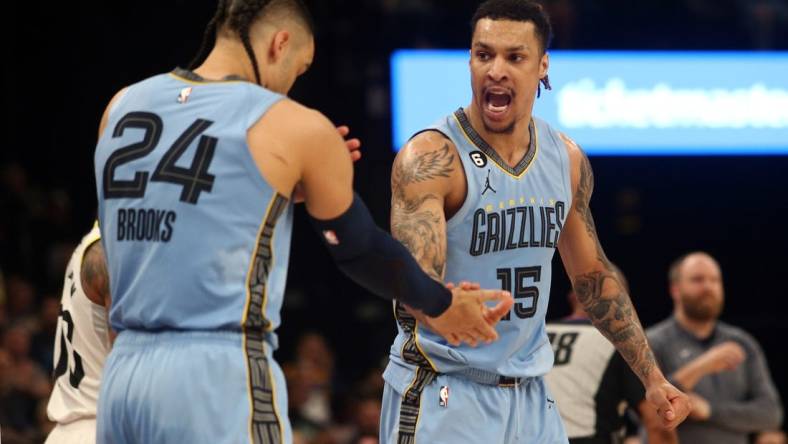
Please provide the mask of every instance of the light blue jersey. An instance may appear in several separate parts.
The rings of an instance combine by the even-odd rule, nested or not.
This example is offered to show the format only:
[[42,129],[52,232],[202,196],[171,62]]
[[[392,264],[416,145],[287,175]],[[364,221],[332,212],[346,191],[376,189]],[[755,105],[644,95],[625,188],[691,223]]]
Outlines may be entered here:
[[482,288],[502,288],[511,292],[515,300],[512,310],[497,326],[500,340],[477,348],[449,346],[443,338],[421,326],[397,304],[395,309],[399,331],[391,351],[392,362],[403,366],[430,368],[437,373],[454,373],[472,370],[479,370],[509,377],[532,377],[544,375],[552,367],[553,355],[545,330],[545,316],[549,300],[551,279],[551,262],[572,203],[570,163],[565,145],[555,130],[539,119],[533,119],[530,126],[531,145],[525,157],[513,168],[506,164],[471,126],[465,112],[461,109],[427,129],[441,132],[454,143],[460,156],[467,180],[467,195],[463,206],[447,222],[447,244],[446,281],[457,283],[462,280],[479,282]]
[[133,84],[110,109],[106,130],[100,137],[95,157],[101,232],[107,258],[112,293],[111,324],[120,333],[107,360],[98,404],[97,443],[220,443],[291,444],[284,376],[273,358],[287,271],[292,225],[292,205],[263,179],[247,145],[247,132],[282,96],[245,81],[208,82],[188,71],[178,70]]
[[188,79],[194,75],[181,69],[173,73],[158,75],[131,86],[111,109],[106,128],[99,141],[95,156],[100,220],[108,262],[113,301],[109,319],[115,330],[241,330],[244,323],[251,327],[263,326],[269,332],[278,327],[289,254],[293,206],[273,190],[260,174],[246,143],[247,131],[281,96],[246,81],[203,82]]

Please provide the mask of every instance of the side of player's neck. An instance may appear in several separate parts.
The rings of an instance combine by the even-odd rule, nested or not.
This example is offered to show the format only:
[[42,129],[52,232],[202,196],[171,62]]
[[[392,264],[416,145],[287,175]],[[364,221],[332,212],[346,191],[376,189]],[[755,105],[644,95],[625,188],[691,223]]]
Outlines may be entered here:
[[220,80],[232,76],[239,76],[251,82],[255,82],[255,76],[254,69],[243,45],[239,40],[219,37],[216,42],[216,44],[209,54],[206,59],[194,72],[206,79],[211,80]]
[[528,113],[517,121],[512,132],[506,133],[499,133],[488,131],[483,122],[481,114],[477,107],[472,103],[466,110],[471,124],[476,131],[498,154],[501,158],[511,166],[517,165],[527,152],[531,142],[529,126],[531,119],[531,112]]

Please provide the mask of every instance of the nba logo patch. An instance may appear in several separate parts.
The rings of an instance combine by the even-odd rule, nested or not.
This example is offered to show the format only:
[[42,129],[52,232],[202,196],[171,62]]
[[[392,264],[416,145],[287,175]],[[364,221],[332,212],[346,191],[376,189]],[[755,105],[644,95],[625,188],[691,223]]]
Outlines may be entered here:
[[323,233],[324,237],[328,244],[336,246],[340,243],[338,238],[336,234],[333,230],[324,230]]
[[177,102],[181,104],[185,104],[187,102],[192,91],[192,87],[186,87],[188,88],[183,88],[180,92],[178,97],[177,98]]
[[439,406],[443,407],[447,407],[448,405],[449,394],[449,390],[448,386],[441,386],[439,393]]

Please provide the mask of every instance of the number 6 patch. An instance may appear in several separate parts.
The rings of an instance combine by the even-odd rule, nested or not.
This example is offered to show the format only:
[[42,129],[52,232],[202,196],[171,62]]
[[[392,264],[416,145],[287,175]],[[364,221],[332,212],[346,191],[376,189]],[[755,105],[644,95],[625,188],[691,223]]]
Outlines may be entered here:
[[480,151],[474,151],[469,154],[469,155],[474,164],[478,167],[481,168],[485,167],[487,164],[487,158],[485,154]]

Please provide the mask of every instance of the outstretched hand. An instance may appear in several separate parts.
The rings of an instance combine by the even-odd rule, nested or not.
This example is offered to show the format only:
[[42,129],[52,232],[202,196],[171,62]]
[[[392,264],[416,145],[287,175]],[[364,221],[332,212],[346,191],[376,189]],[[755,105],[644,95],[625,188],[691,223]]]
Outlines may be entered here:
[[[509,292],[500,290],[481,290],[479,285],[462,282],[458,288],[451,284],[446,285],[452,292],[452,304],[443,314],[435,318],[425,317],[425,322],[431,329],[445,338],[451,345],[458,346],[463,342],[475,348],[480,342],[489,343],[498,339],[498,335],[494,328],[495,324],[510,310],[513,304],[513,300]],[[499,301],[494,307],[487,307],[486,301]]]

